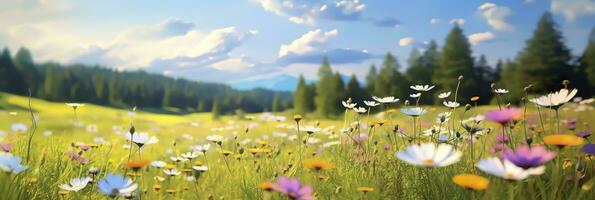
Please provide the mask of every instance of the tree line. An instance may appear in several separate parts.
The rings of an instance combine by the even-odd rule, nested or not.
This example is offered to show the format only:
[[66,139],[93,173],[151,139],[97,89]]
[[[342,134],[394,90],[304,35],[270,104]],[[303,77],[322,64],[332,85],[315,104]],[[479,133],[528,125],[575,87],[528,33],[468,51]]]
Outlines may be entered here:
[[98,66],[90,66],[81,64],[65,65],[53,62],[35,63],[29,50],[21,47],[13,57],[8,49],[4,48],[0,55],[0,91],[27,96],[30,89],[32,97],[61,102],[85,102],[125,108],[130,108],[134,106],[171,110],[179,112],[206,112],[213,111],[219,114],[244,112],[282,111],[292,106],[292,94],[287,92],[278,92],[262,89],[256,89],[244,91],[235,90],[227,85],[192,81],[172,78],[161,75],[152,74],[142,71],[118,71]]
[[[340,75],[332,70],[328,59],[324,58],[318,72],[319,82],[308,84],[301,75],[294,96],[294,107],[296,113],[308,113],[313,112],[326,118],[342,114],[341,101],[350,98],[359,105],[363,105],[363,100],[371,100],[370,96],[394,96],[406,100],[410,94],[415,93],[408,86],[421,84],[437,85],[433,90],[434,94],[450,91],[454,93],[458,83],[458,77],[462,75],[463,79],[459,86],[458,94],[461,98],[460,103],[468,103],[473,96],[480,96],[478,104],[489,104],[493,98],[492,86],[509,90],[508,96],[511,103],[519,103],[524,93],[523,89],[528,85],[532,85],[531,94],[542,94],[560,88],[563,80],[569,80],[572,87],[580,89],[579,96],[590,97],[595,93],[595,28],[587,42],[587,47],[581,56],[572,56],[570,50],[566,45],[562,34],[553,20],[550,13],[544,13],[537,24],[532,36],[526,42],[525,46],[513,60],[499,60],[495,66],[490,66],[484,54],[474,59],[467,37],[456,23],[445,39],[444,46],[440,48],[435,41],[431,41],[423,53],[418,48],[413,48],[407,60],[408,68],[402,71],[398,60],[391,53],[387,53],[380,67],[371,66],[365,80],[365,84],[360,84],[356,76],[353,74],[345,86]],[[435,95],[425,95],[419,102],[426,105],[441,104]]]

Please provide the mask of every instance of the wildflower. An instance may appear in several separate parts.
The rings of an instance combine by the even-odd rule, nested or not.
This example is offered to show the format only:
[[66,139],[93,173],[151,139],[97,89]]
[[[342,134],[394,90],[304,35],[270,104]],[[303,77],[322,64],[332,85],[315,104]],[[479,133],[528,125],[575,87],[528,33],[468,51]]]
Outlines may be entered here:
[[300,131],[301,130],[309,134],[313,134],[313,133],[321,131],[321,128],[320,128],[316,126],[306,126],[304,127],[300,127]]
[[378,102],[374,101],[364,101],[364,104],[369,107],[374,107],[380,105]]
[[200,172],[204,172],[208,170],[208,167],[206,166],[193,166],[192,168],[197,171]]
[[301,115],[297,114],[296,113],[293,117],[293,118],[296,122],[300,122],[298,121],[302,120],[303,117]]
[[587,138],[592,135],[592,131],[590,130],[585,130],[587,131],[583,131],[581,132],[576,134],[576,136],[581,137],[586,139]]
[[444,113],[439,113],[437,116],[437,122],[439,123],[443,123],[448,121],[450,116],[451,116],[451,112],[442,112]]
[[166,162],[160,161],[152,161],[151,164],[151,166],[158,168],[162,168],[166,166],[167,164]]
[[158,142],[159,140],[154,136],[150,136],[146,133],[142,132],[143,133],[134,134],[130,132],[126,134],[126,136],[127,140],[131,141],[136,144],[139,148],[145,145],[149,144],[153,144]]
[[394,103],[399,101],[399,99],[392,96],[384,97],[380,98],[375,96],[371,97],[376,101],[380,103],[386,104],[387,103]]
[[221,150],[221,154],[225,155],[223,156],[228,156],[234,154],[234,152],[226,150]]
[[79,103],[65,103],[66,105],[72,107],[75,111],[78,107],[82,107],[86,105],[85,104]]
[[422,144],[417,144],[409,145],[405,151],[397,152],[396,155],[399,159],[413,165],[429,167],[442,167],[450,165],[455,163],[459,161],[462,155],[462,153],[458,151],[454,150],[453,146],[446,144],[441,144],[437,145],[433,143],[426,143]]
[[156,191],[158,191],[162,188],[161,185],[157,184],[154,184],[152,188]]
[[86,187],[86,186],[92,179],[89,177],[84,177],[82,178],[75,178],[70,180],[70,184],[63,184],[59,185],[59,188],[69,191],[78,191]]
[[323,161],[313,160],[305,160],[304,163],[305,166],[311,169],[313,169],[317,171],[325,170],[329,170],[335,167],[334,166],[334,165]]
[[141,168],[145,166],[150,162],[146,160],[139,160],[137,161],[133,161],[127,162],[123,165],[126,167],[131,169],[135,171],[137,171]]
[[367,112],[366,108],[362,107],[357,107],[352,109],[354,110],[354,111],[358,113],[366,113]]
[[359,192],[361,192],[365,194],[369,192],[373,192],[374,190],[374,188],[368,187],[358,187],[357,190]]
[[588,144],[584,145],[581,149],[581,151],[587,154],[593,156],[591,155],[595,155],[595,144]]
[[504,179],[509,180],[516,180],[514,181],[522,180],[526,178],[530,175],[535,175],[544,173],[545,167],[542,166],[537,168],[526,170],[513,164],[513,163],[507,160],[502,160],[496,157],[491,158],[483,159],[479,161],[476,167],[485,172]]
[[469,99],[473,102],[479,101],[478,100],[481,98],[479,96],[474,96]]
[[136,190],[138,186],[137,184],[132,182],[132,180],[121,175],[111,174],[107,174],[105,178],[98,183],[98,187],[101,192],[105,194],[113,197],[118,196],[123,196],[131,194],[132,192]]
[[273,190],[273,185],[274,187],[273,183],[269,182],[271,181],[268,181],[264,182],[260,184],[260,188],[265,191],[269,192]]
[[206,140],[207,138],[207,140],[212,142],[215,143],[219,143],[223,141],[223,136],[217,135],[209,135],[211,136],[207,136]]
[[28,130],[27,126],[25,124],[21,123],[15,123],[11,125],[11,130],[14,132],[24,132]]
[[17,156],[15,156],[9,153],[1,152],[0,153],[0,169],[4,170],[5,172],[12,173],[16,174],[28,168],[29,167],[25,166],[21,165],[21,158]]
[[11,151],[12,149],[12,145],[8,144],[2,144],[1,146],[0,144],[2,151],[3,151],[7,153]]
[[417,117],[426,113],[427,111],[428,110],[418,107],[415,107],[411,108],[405,108],[401,109],[401,112],[408,116]]
[[178,170],[174,168],[170,169],[167,169],[163,170],[165,174],[166,174],[170,176],[176,176],[182,173]]
[[567,89],[561,89],[560,91],[536,98],[530,99],[530,101],[540,106],[545,107],[549,107],[555,109],[568,102],[569,101],[575,96],[578,91],[576,88],[569,92]]
[[422,92],[428,91],[434,88],[436,86],[432,85],[433,86],[427,85],[413,85],[415,86],[410,86],[411,89],[418,91],[424,91]]
[[173,156],[175,157],[170,157],[170,161],[171,160],[175,162],[184,162],[189,160],[183,157],[177,157]]
[[419,93],[412,94],[408,95],[412,98],[416,98],[421,96],[421,93],[417,92]]
[[445,93],[441,93],[437,96],[441,99],[442,99],[446,98],[450,96],[451,92],[443,92]]
[[445,101],[444,100],[443,105],[450,108],[456,108],[460,106],[460,103],[451,101]]
[[191,152],[183,153],[181,156],[184,158],[191,160],[199,156],[200,155],[202,155],[198,152],[194,151]]
[[484,190],[488,188],[489,184],[489,180],[481,176],[470,174],[460,174],[453,177],[452,181],[456,184],[466,189],[475,190]]
[[197,145],[194,147],[194,151],[198,152],[202,152],[203,154],[210,149],[210,144],[205,144],[203,145]]
[[485,116],[488,120],[502,124],[513,121],[513,120],[517,120],[521,117],[522,113],[520,109],[512,107],[508,108],[505,108],[501,110],[498,109],[496,110],[489,111],[485,113]]
[[494,92],[498,94],[507,94],[509,91],[505,89],[495,89]]
[[277,183],[272,186],[273,190],[274,190],[281,193],[294,200],[310,200],[314,199],[311,193],[312,193],[312,187],[308,185],[304,186],[302,186],[302,185],[298,179],[294,178],[289,179],[284,177],[280,177],[279,179],[278,177]]
[[541,146],[536,146],[532,147],[526,146],[520,146],[512,150],[503,150],[503,157],[517,166],[522,168],[527,169],[540,166],[552,159],[557,155],[554,152],[548,151],[545,147]]
[[350,103],[350,100],[346,101],[348,102],[342,101],[343,106],[348,109],[350,109],[354,108],[357,104],[358,103]]
[[552,145],[560,147],[571,146],[575,146],[579,145],[583,143],[583,139],[580,137],[574,135],[560,134],[556,134],[554,135],[550,135],[543,137],[544,144],[545,143],[549,145]]

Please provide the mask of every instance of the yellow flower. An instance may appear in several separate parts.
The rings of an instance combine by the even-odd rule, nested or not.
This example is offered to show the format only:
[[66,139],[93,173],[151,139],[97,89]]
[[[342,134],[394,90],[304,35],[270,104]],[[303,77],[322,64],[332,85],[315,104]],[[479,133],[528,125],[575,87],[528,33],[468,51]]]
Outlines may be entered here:
[[563,166],[562,164],[563,169],[567,169],[571,167],[573,164],[572,160],[568,158],[565,158],[563,161]]
[[155,184],[154,186],[153,184],[153,188],[155,191],[159,191],[161,189],[161,185],[157,184]]
[[317,178],[322,181],[322,180],[326,180],[330,177],[323,175],[319,174],[318,176],[317,174]]
[[192,172],[192,169],[184,168],[179,170],[182,172],[187,172],[185,173]]
[[231,151],[225,150],[221,150],[221,152],[224,156],[228,156],[233,154],[233,152]]
[[65,190],[60,190],[59,193],[59,195],[63,196],[63,197],[68,194],[69,194],[69,191]]
[[176,166],[172,164],[168,164],[164,167],[167,169],[172,169],[176,168]]
[[454,176],[452,180],[456,184],[464,188],[474,190],[483,190],[489,187],[489,180],[483,177],[471,174],[460,174],[455,176]]
[[272,183],[268,181],[261,183],[260,186],[261,189],[267,191],[272,191],[273,187],[273,183]]
[[295,114],[293,117],[293,119],[297,122],[298,122],[304,118],[300,115],[299,114]]
[[203,164],[203,162],[201,161],[197,161],[199,160],[195,161],[195,165],[200,166],[204,165]]
[[176,189],[166,189],[166,192],[170,194],[176,193]]
[[373,192],[374,190],[374,188],[368,187],[358,187],[357,190],[359,192],[361,192],[365,194],[369,192]]
[[329,170],[335,167],[333,166],[335,165],[325,162],[326,161],[310,160],[305,160],[304,163],[305,166],[311,169],[313,169],[317,171],[324,170]]
[[544,143],[549,144],[547,145],[552,145],[560,147],[572,146],[576,146],[582,144],[583,142],[583,138],[574,135],[560,134],[555,134],[557,135],[553,135],[545,136],[543,139]]

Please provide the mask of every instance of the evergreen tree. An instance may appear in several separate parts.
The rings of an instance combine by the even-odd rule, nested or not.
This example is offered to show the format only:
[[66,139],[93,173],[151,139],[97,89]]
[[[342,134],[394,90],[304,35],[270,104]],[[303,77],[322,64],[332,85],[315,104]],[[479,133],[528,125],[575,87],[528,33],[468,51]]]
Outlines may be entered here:
[[403,75],[399,71],[400,66],[396,58],[391,55],[393,54],[387,53],[384,60],[381,68],[379,74],[374,83],[374,88],[373,95],[380,96],[394,96],[399,97],[407,95],[408,85],[407,81]]
[[480,97],[478,104],[485,104],[489,103],[493,93],[491,91],[490,85],[494,82],[495,72],[489,65],[484,55],[481,55],[474,67],[474,79],[476,82],[476,87],[479,89],[475,91],[473,95],[476,95]]
[[[584,74],[585,78],[586,85],[582,87],[588,90],[583,92],[582,96],[593,95],[595,91],[592,90],[595,89],[595,27],[591,32],[586,49],[584,51],[580,59],[581,72],[576,75]],[[586,93],[588,91],[593,91],[591,92]]]
[[213,102],[211,113],[212,115],[212,119],[214,120],[218,120],[220,118],[221,114],[221,109],[219,103],[219,102],[216,98]]
[[442,53],[438,67],[434,70],[433,77],[434,82],[437,84],[437,90],[441,92],[444,91],[451,91],[455,95],[459,76],[463,76],[464,78],[461,82],[459,87],[457,101],[461,101],[461,99],[468,100],[471,96],[476,95],[474,91],[478,90],[475,83],[473,69],[474,61],[471,55],[471,50],[467,38],[463,33],[462,29],[457,25],[455,25],[448,35],[446,39],[444,47],[442,49]]
[[502,69],[503,71],[504,64],[501,59],[499,59],[496,64],[496,66],[493,73],[494,77],[492,79],[493,82],[491,83],[496,83],[500,81],[501,77]]
[[[423,55],[420,55],[418,48],[413,48],[411,52],[408,60],[409,66],[406,72],[406,76],[409,81],[409,85],[424,85],[428,84],[432,85],[431,75],[433,70],[432,69],[434,64],[433,57],[428,57],[434,54],[427,54],[427,52]],[[432,104],[433,97],[427,94],[422,96],[420,100],[420,104]],[[435,51],[436,46],[434,42],[434,46],[429,48],[434,48],[431,50],[429,49],[428,51]],[[426,54],[429,55],[426,58]]]
[[14,64],[15,66],[23,76],[25,82],[27,87],[31,90],[32,94],[36,94],[38,89],[40,79],[39,74],[36,68],[31,54],[29,50],[25,48],[20,48],[14,58]]
[[15,66],[12,60],[9,50],[5,47],[0,56],[0,90],[11,93],[24,95],[27,94],[27,87],[23,76],[19,70]]
[[300,75],[298,82],[297,87],[294,93],[293,107],[294,107],[296,113],[305,114],[311,111],[313,106],[312,99],[312,93],[310,93],[310,89],[308,85],[307,85],[303,76],[304,75]]
[[523,87],[529,84],[533,85],[533,91],[540,93],[547,93],[553,90],[560,89],[562,80],[569,80],[573,83],[572,68],[569,64],[571,59],[570,52],[564,43],[562,34],[557,28],[550,13],[546,12],[542,16],[539,21],[532,37],[526,41],[526,46],[517,56],[516,61],[518,69],[516,70],[517,76],[511,77],[502,76],[504,86],[508,88],[511,92],[509,94],[511,99],[521,99]]
[[352,101],[358,103],[356,104],[364,106],[363,101],[368,99],[365,91],[361,88],[360,84],[355,75],[356,74],[352,74],[346,88],[346,98],[352,98]]
[[275,113],[281,111],[281,103],[279,98],[279,94],[278,93],[274,93],[272,101],[271,110],[271,111]]
[[319,69],[318,74],[319,80],[316,86],[316,95],[315,99],[316,111],[320,116],[326,117],[330,117],[335,115],[339,113],[338,107],[338,103],[340,103],[342,88],[343,86],[341,78],[339,74],[334,75],[331,68],[327,58],[325,57]]
[[376,66],[373,64],[372,64],[366,76],[366,78],[365,89],[371,93],[373,90],[374,92],[374,85],[375,81],[378,76],[378,74]]

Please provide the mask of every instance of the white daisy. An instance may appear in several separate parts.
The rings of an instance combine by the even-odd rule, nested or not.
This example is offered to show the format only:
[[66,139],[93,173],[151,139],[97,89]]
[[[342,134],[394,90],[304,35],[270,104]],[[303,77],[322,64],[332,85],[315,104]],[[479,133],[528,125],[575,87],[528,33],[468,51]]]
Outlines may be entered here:
[[374,101],[364,101],[364,104],[369,107],[374,107],[380,105],[378,102]]
[[496,157],[490,157],[492,158],[481,159],[476,165],[477,168],[485,172],[504,179],[509,180],[522,180],[526,178],[530,175],[538,175],[544,173],[545,167],[543,166],[526,170],[515,165],[511,162],[507,160],[502,160]]
[[500,94],[507,94],[509,91],[505,89],[495,89],[494,92]]
[[412,98],[417,98],[421,96],[421,93],[417,92],[419,93],[412,94],[408,95]]
[[197,145],[194,147],[194,151],[201,152],[203,152],[204,153],[210,149],[210,144],[205,144],[203,145]]
[[384,97],[380,98],[376,96],[371,97],[376,101],[380,103],[394,103],[399,101],[399,99],[392,96]]
[[358,113],[366,113],[367,112],[366,108],[362,107],[357,107],[352,109],[354,110],[354,111]]
[[425,114],[427,111],[426,109],[419,107],[415,107],[411,108],[404,108],[400,111],[406,115],[410,116],[415,117]]
[[163,170],[164,173],[170,176],[176,176],[182,173],[178,170],[174,168],[172,169],[167,169]]
[[441,99],[442,99],[446,98],[450,96],[451,92],[443,92],[445,93],[441,93],[437,96]]
[[156,160],[158,161],[153,161],[149,164],[151,164],[151,166],[158,168],[162,168],[166,166],[167,164],[167,163],[162,161]]
[[348,103],[344,101],[342,101],[343,106],[348,109],[350,109],[354,108],[357,104],[358,103]]
[[422,144],[417,144],[409,145],[405,151],[397,152],[396,155],[399,159],[410,164],[418,166],[431,167],[442,167],[450,165],[455,163],[459,161],[462,155],[462,153],[454,149],[453,146],[446,144],[441,144],[437,145],[433,143],[426,143]]
[[567,89],[561,89],[561,90],[557,92],[551,93],[547,95],[536,98],[530,99],[530,101],[540,106],[545,107],[551,107],[555,109],[571,100],[577,93],[578,91],[576,88],[569,92]]
[[418,91],[428,91],[434,88],[436,86],[432,85],[433,86],[427,85],[413,85],[415,86],[410,86],[411,89]]
[[193,166],[192,168],[197,171],[202,172],[207,171],[208,169],[208,167],[206,166]]
[[135,134],[127,133],[126,136],[127,140],[132,140],[132,142],[136,144],[140,147],[144,146],[144,145],[157,143],[159,140],[154,136],[150,136],[145,132],[141,132]]
[[310,134],[321,131],[321,128],[314,126],[303,126],[305,127],[300,127],[300,130],[306,132]]
[[223,141],[224,137],[223,139],[223,136],[217,135],[211,135],[206,137],[207,140],[215,143]]
[[447,107],[452,108],[456,108],[460,106],[461,105],[457,102],[449,101],[444,101],[443,104],[444,105]]
[[86,187],[86,185],[93,179],[89,177],[84,177],[82,178],[75,178],[70,180],[70,184],[63,184],[59,185],[59,188],[69,191],[78,191]]
[[181,156],[184,158],[191,160],[201,155],[202,153],[203,152],[190,151],[192,152],[183,153]]

